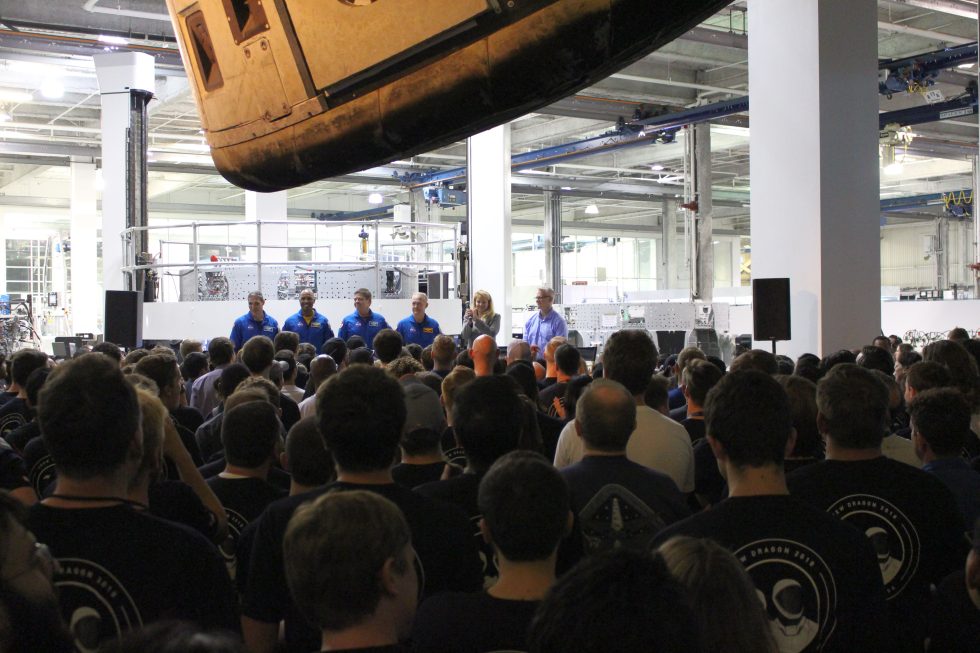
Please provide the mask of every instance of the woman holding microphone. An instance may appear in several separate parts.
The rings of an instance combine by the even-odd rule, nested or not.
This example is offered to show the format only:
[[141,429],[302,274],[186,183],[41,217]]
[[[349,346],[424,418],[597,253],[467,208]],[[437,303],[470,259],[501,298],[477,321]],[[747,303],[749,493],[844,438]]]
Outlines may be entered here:
[[500,328],[500,315],[493,312],[493,300],[489,293],[483,290],[479,290],[474,293],[471,307],[466,309],[463,318],[464,322],[461,333],[461,339],[470,349],[477,337],[485,334],[495,338]]

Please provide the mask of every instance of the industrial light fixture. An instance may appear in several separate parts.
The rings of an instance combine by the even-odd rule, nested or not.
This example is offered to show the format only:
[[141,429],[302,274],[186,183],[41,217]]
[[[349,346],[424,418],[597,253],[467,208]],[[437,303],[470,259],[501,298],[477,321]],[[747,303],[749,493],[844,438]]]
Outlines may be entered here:
[[650,166],[652,171],[659,171],[657,172],[664,170],[664,166],[661,164],[654,164]]
[[968,63],[964,63],[957,65],[957,68],[961,69],[965,69],[970,68],[974,65],[974,62],[970,62]]
[[7,106],[0,104],[0,123],[4,122],[8,122],[12,120],[12,117]]
[[128,45],[128,40],[122,37],[106,35],[102,35],[100,34],[97,39],[99,42],[111,45]]
[[584,209],[584,213],[588,215],[595,215],[599,214],[599,209],[595,203],[591,203]]
[[373,204],[380,204],[384,201],[383,196],[377,192],[373,192],[369,194],[367,199],[368,203]]

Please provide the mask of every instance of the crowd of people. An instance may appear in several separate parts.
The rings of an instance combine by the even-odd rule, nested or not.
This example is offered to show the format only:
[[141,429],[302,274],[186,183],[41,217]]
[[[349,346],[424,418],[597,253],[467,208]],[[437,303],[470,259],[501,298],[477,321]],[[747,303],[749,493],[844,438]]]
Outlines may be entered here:
[[414,295],[411,315],[391,329],[362,288],[336,336],[307,289],[281,332],[257,292],[227,338],[124,352],[109,342],[58,364],[35,350],[19,351],[4,363],[0,420],[0,652],[134,651],[561,652],[977,652],[980,645],[980,341],[959,328],[920,351],[884,336],[856,349],[790,359],[759,350],[738,351],[730,366],[693,346],[663,357],[645,329],[616,331],[591,369],[571,343],[547,287],[535,296],[539,309],[502,354],[495,339],[501,323],[488,293],[476,292],[458,343],[425,314],[426,296]]

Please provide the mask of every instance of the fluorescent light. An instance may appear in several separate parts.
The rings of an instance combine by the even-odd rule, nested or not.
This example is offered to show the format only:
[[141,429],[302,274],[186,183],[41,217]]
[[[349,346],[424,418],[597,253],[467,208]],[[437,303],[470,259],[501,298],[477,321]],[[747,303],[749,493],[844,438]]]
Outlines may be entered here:
[[64,87],[60,80],[53,78],[45,78],[40,87],[40,91],[42,96],[47,99],[59,99],[63,97],[64,93]]
[[122,37],[105,35],[99,35],[97,40],[100,42],[113,45],[128,45],[128,40]]
[[12,117],[6,109],[0,109],[0,123],[5,122],[11,121]]
[[883,167],[884,174],[892,176],[898,175],[903,172],[903,167],[902,163],[898,162],[893,162]]
[[651,165],[651,170],[656,171],[660,171],[664,170],[664,166],[661,164],[655,164]]
[[0,89],[0,102],[22,103],[29,102],[34,98],[31,94],[19,91],[8,89]]
[[373,204],[380,204],[384,201],[383,196],[377,192],[373,192],[369,194],[367,199],[368,203]]
[[963,69],[970,68],[975,64],[972,62],[970,63],[964,63],[957,65],[957,68]]
[[587,206],[584,210],[585,214],[591,215],[595,215],[599,214],[599,210],[596,204],[592,203]]

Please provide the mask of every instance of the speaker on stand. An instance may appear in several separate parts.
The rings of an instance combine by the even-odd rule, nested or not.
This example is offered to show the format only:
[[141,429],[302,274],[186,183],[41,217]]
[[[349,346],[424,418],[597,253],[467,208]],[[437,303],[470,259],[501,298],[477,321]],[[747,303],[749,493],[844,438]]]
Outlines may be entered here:
[[123,291],[107,290],[105,294],[104,315],[104,340],[129,349],[136,348],[142,346],[142,317],[143,297],[141,292],[135,291]]
[[776,353],[776,341],[791,340],[790,278],[760,278],[752,280],[753,312],[753,339],[757,341],[768,340],[772,341],[772,354]]

